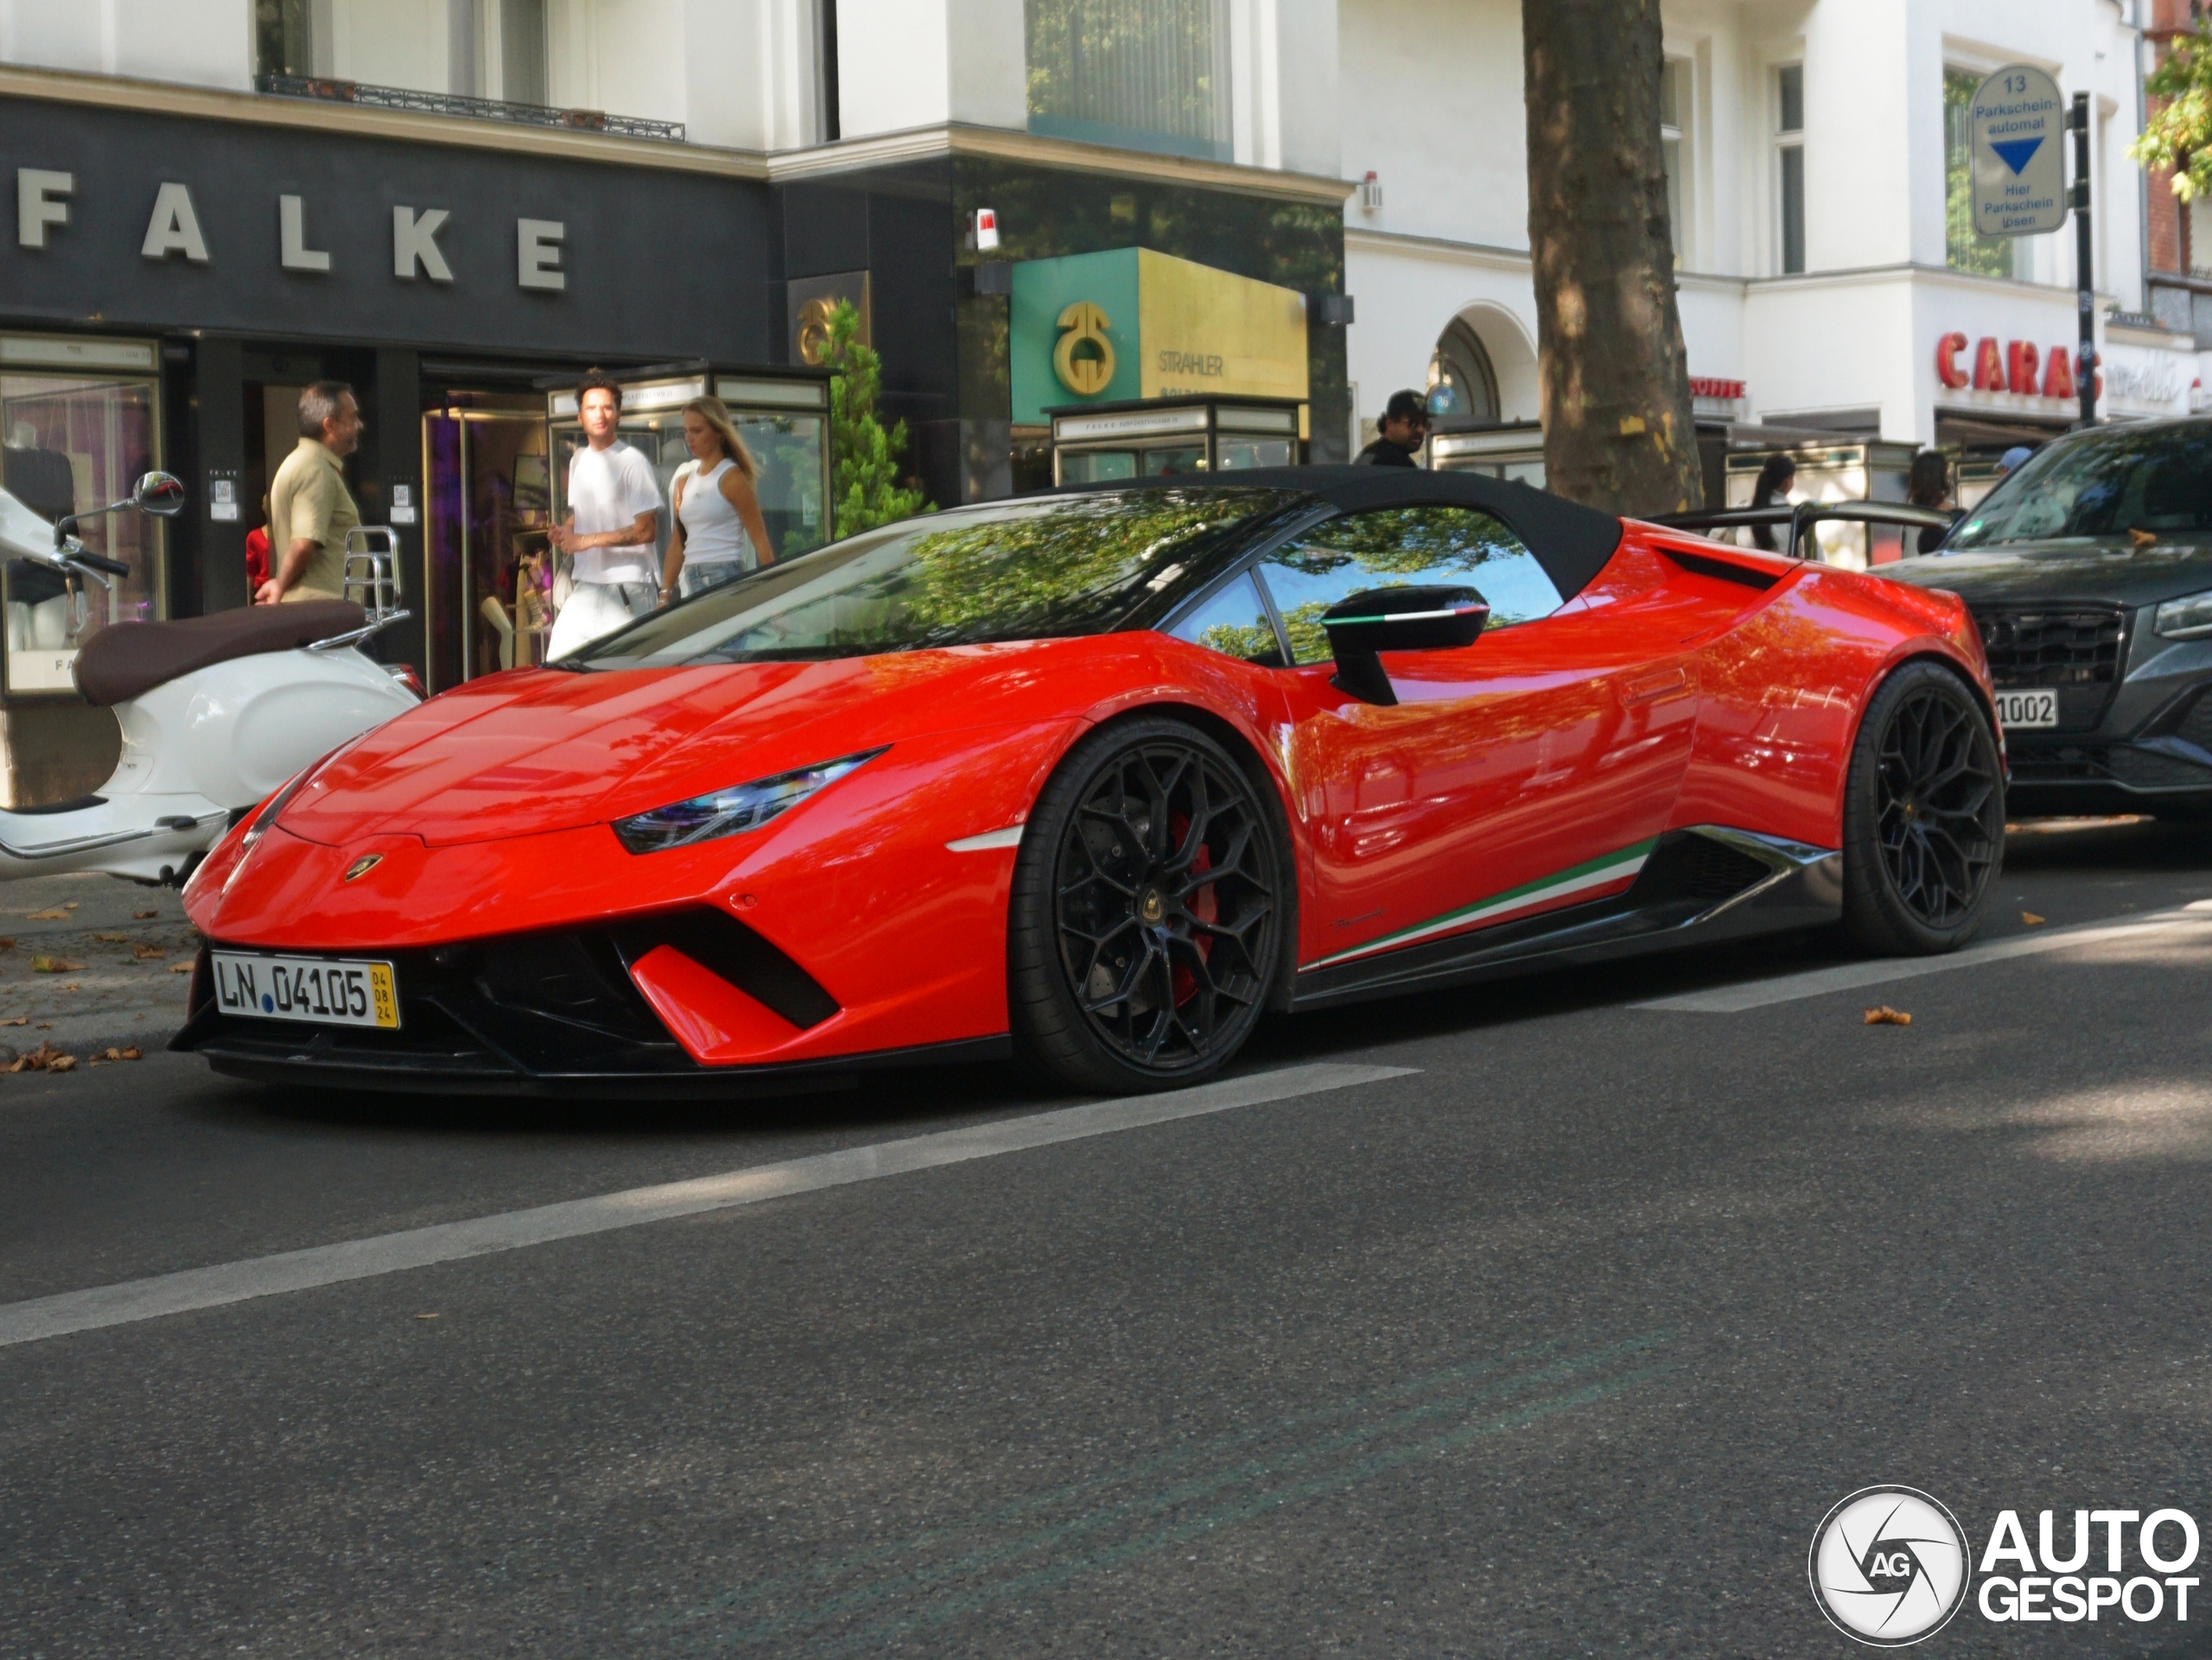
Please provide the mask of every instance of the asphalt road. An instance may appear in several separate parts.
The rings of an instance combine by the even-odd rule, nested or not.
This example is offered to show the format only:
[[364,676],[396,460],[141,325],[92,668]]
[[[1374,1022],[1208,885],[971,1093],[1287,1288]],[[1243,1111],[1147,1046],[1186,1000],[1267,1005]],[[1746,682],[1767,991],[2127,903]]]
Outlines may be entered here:
[[[966,1128],[972,1153],[1069,1107],[994,1072],[897,1076],[860,1093],[734,1110],[493,1107],[303,1097],[219,1082],[183,1057],[0,1080],[0,1339],[29,1300],[803,1158],[811,1191],[0,1347],[0,1655],[1840,1655],[1863,1652],[1825,1625],[1806,1583],[1812,1530],[1835,1502],[1872,1482],[1924,1488],[1957,1514],[1977,1555],[1999,1511],[2183,1508],[2212,1536],[2212,1247],[2204,1180],[2212,1159],[2212,830],[2132,824],[2016,836],[1994,940],[2166,913],[2199,919],[1726,1014],[1637,1005],[1845,961],[1822,940],[1786,940],[1277,1022],[1239,1073],[1351,1064],[1369,1079],[1122,1130],[1077,1111],[1084,1137],[862,1180],[830,1154]],[[1969,1605],[1922,1653],[2211,1654],[2212,1600],[2187,1622],[1991,1625]],[[1862,1023],[1876,1002],[1911,1013],[1910,1027]]]

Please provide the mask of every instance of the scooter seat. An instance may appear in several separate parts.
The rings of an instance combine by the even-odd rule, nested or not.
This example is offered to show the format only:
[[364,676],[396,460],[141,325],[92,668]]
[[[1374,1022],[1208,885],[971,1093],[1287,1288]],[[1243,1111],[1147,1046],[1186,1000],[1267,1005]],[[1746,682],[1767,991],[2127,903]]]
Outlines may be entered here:
[[122,621],[99,629],[86,638],[75,659],[74,676],[78,690],[93,706],[107,706],[131,699],[182,675],[237,658],[303,647],[364,626],[367,618],[361,606],[345,601],[315,601],[287,604],[259,605],[194,618],[162,622]]

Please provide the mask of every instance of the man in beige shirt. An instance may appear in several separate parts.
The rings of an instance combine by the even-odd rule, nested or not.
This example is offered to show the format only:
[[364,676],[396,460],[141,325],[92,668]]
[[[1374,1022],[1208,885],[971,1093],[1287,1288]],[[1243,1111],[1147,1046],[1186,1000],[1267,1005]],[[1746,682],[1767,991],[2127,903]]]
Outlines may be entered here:
[[257,603],[343,598],[346,534],[361,521],[343,478],[342,458],[357,449],[364,424],[352,388],[337,381],[317,381],[302,391],[297,405],[302,438],[278,469],[270,489],[270,544],[276,567],[253,598]]

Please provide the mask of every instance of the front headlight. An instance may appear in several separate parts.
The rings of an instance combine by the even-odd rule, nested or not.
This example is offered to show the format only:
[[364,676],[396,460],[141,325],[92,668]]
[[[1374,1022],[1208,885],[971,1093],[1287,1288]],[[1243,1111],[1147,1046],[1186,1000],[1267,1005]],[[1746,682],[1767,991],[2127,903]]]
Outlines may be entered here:
[[2190,639],[2212,636],[2212,589],[2159,604],[2155,614],[2154,632],[2158,637],[2178,639]]
[[634,854],[645,854],[757,829],[884,752],[887,746],[709,793],[615,821],[613,829],[626,849]]

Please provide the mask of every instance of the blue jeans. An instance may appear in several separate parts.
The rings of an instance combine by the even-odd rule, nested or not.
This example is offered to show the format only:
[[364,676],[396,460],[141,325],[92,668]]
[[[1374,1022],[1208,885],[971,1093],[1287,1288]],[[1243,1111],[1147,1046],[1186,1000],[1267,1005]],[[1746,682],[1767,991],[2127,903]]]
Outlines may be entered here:
[[739,560],[727,560],[696,563],[688,560],[679,570],[679,596],[686,599],[745,575],[747,569]]

